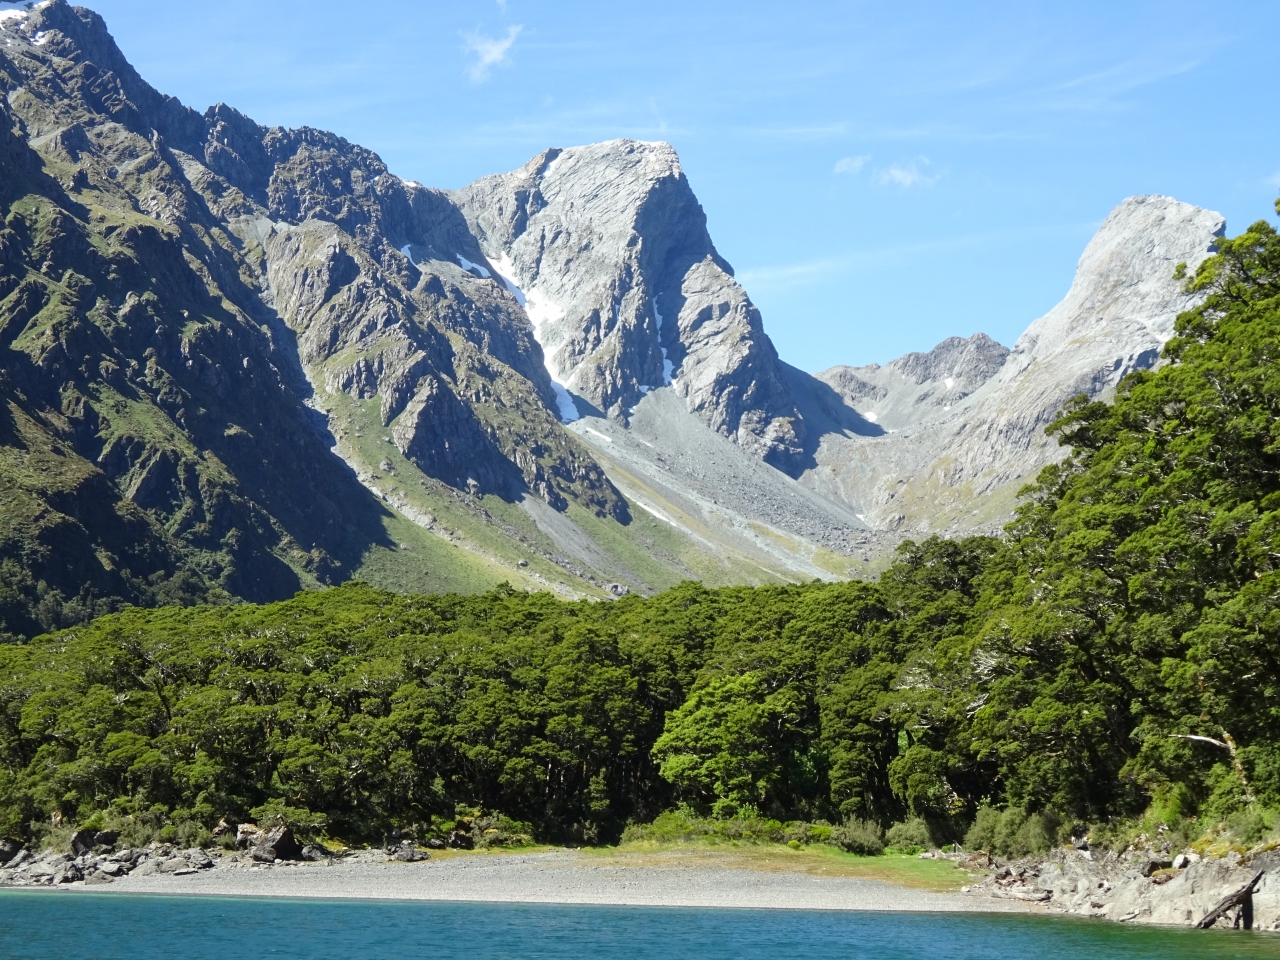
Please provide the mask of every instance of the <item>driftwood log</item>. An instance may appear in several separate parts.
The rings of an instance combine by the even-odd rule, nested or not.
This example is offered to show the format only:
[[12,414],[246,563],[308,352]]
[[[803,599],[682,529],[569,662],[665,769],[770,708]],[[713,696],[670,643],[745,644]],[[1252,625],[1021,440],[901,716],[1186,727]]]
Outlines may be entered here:
[[1252,928],[1253,918],[1253,893],[1257,885],[1265,874],[1265,871],[1259,871],[1250,881],[1238,890],[1225,897],[1195,925],[1197,929],[1208,929],[1235,907],[1241,907],[1241,912],[1235,923],[1247,930]]

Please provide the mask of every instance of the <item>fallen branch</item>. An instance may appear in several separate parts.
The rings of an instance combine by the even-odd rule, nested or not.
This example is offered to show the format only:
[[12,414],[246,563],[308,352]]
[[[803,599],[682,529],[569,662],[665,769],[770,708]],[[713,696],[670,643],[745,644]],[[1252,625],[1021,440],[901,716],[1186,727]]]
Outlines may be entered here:
[[1208,743],[1217,747],[1231,751],[1231,747],[1226,743],[1210,737],[1194,735],[1182,735],[1170,734],[1167,738],[1190,740]]
[[1228,751],[1235,770],[1244,788],[1244,801],[1251,805],[1255,803],[1256,799],[1242,765],[1237,756],[1237,745],[1232,737],[1224,728],[1222,732],[1223,740],[1219,740],[1209,737],[1197,735],[1186,735],[1168,734],[1167,738],[1189,740],[1207,743]]
[[[1203,918],[1194,926],[1198,929],[1207,929],[1211,927],[1229,911],[1238,906],[1242,906],[1243,924],[1245,929],[1252,929],[1252,895],[1255,888],[1265,874],[1265,871],[1259,871],[1251,881],[1238,890],[1225,897]],[[1237,918],[1237,926],[1240,926],[1240,918]]]

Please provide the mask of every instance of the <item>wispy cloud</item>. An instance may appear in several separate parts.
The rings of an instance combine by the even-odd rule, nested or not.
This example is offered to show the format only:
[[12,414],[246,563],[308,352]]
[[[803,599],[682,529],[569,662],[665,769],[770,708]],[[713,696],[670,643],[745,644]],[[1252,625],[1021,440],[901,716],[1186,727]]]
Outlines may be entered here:
[[796,142],[815,141],[842,137],[848,134],[849,125],[844,122],[834,122],[805,125],[764,125],[742,126],[733,128],[735,132],[745,136],[779,142]]
[[876,269],[913,261],[923,256],[989,247],[1016,240],[1066,236],[1075,238],[1088,236],[1100,226],[1099,222],[1053,224],[961,234],[924,241],[885,246],[820,257],[797,263],[761,266],[737,271],[736,278],[749,292],[765,292],[775,293],[820,283],[829,283],[834,275],[847,275],[861,270]]
[[472,81],[477,83],[485,81],[494,66],[507,62],[509,53],[522,29],[522,25],[514,25],[509,28],[504,38],[493,38],[478,34],[465,35],[465,49],[477,57],[469,69],[469,75]]
[[1280,189],[1280,169],[1265,180],[1265,183],[1275,189]]
[[833,169],[833,173],[855,176],[860,173],[870,159],[870,155],[857,155],[855,156],[846,156],[837,161]]
[[917,186],[929,186],[938,181],[942,174],[931,174],[927,172],[931,164],[928,158],[921,156],[909,161],[896,163],[878,172],[877,181],[883,185],[897,186],[905,189]]

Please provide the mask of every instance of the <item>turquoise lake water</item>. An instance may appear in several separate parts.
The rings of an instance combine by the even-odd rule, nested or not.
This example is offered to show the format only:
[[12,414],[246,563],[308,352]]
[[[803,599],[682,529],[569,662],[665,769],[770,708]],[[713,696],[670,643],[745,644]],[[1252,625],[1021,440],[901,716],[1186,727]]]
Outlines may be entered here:
[[216,960],[257,957],[348,960],[422,958],[445,960],[636,958],[642,960],[741,960],[748,958],[823,960],[1210,960],[1280,958],[1280,935],[1131,928],[1102,922],[1025,916],[644,908],[421,902],[270,900],[0,891],[0,956],[6,960],[152,960]]

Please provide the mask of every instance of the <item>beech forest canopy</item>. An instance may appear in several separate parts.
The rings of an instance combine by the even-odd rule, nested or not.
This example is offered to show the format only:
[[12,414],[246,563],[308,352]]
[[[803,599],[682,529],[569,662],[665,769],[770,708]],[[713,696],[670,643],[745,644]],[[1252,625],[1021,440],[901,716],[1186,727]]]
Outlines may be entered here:
[[1086,825],[1156,810],[1168,820],[1280,806],[1280,237],[1264,220],[1221,246],[1186,282],[1206,299],[1180,318],[1163,367],[1130,375],[1112,403],[1076,401],[1051,428],[1071,450],[1030,487],[1005,537],[907,543],[880,581],[709,590],[689,583],[654,597],[576,603],[504,589],[477,596],[401,596],[354,584],[276,604],[128,610],[61,633],[0,647],[0,832],[21,836],[52,817],[74,824],[102,814],[149,816],[206,826],[273,808],[351,839],[428,831],[465,805],[528,823],[539,840],[607,841],[681,803],[706,815],[880,821],[917,817],[956,837],[988,803]]

